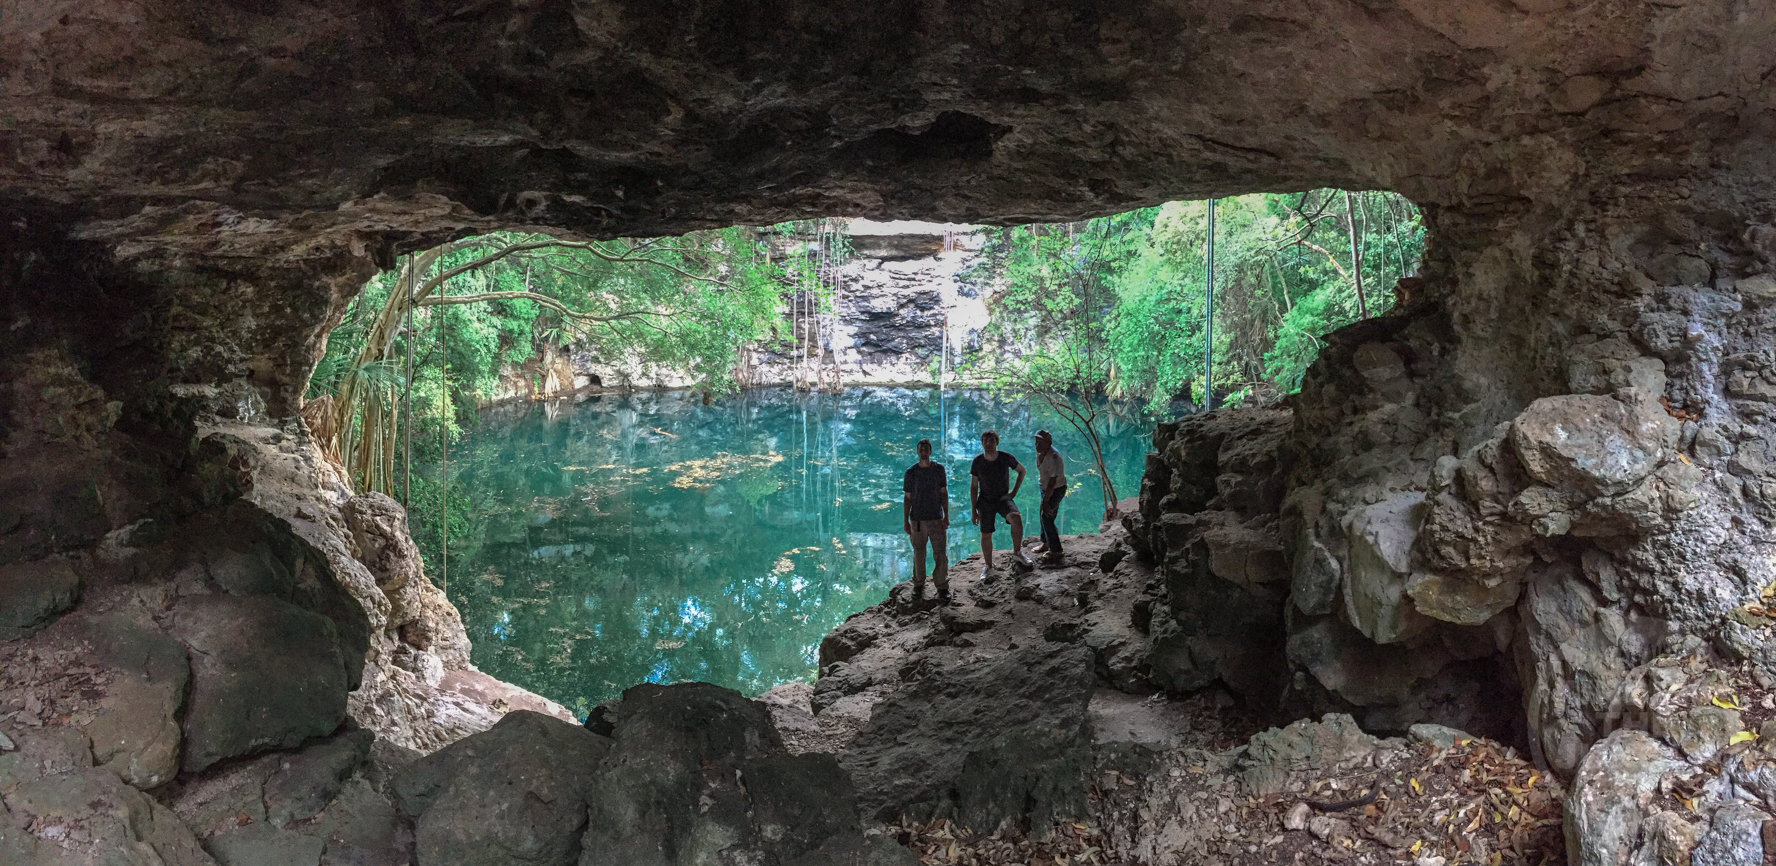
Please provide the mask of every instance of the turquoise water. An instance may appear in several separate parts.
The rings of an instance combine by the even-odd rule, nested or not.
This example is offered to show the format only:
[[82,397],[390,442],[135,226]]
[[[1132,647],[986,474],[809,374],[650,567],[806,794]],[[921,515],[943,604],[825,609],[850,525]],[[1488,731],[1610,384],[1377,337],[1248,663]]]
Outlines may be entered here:
[[[910,578],[910,549],[901,528],[901,476],[920,437],[931,438],[951,472],[951,561],[978,550],[979,532],[967,522],[967,463],[978,450],[978,431],[998,428],[1007,451],[1032,467],[1018,502],[1035,534],[1036,495],[1031,436],[1039,427],[1051,430],[1068,462],[1069,495],[1060,514],[1063,534],[1096,531],[1104,502],[1081,437],[1045,408],[969,392],[855,387],[839,395],[806,395],[780,389],[744,392],[703,404],[698,393],[674,392],[599,396],[578,403],[532,404],[492,411],[450,454],[452,496],[468,498],[470,518],[451,541],[448,594],[462,612],[480,669],[584,711],[637,682],[710,681],[753,695],[780,683],[811,678],[819,640],[847,616],[881,600],[893,585]],[[1152,423],[1133,417],[1112,423],[1105,457],[1119,497],[1136,496]],[[435,516],[414,514],[415,536],[436,539]],[[1001,526],[994,540],[1005,549],[1010,533]]]

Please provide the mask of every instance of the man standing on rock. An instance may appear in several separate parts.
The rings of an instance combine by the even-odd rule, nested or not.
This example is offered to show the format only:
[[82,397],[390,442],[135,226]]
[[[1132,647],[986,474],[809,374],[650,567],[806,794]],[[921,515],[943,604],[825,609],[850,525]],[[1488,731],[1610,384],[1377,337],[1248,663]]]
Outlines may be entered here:
[[918,461],[907,469],[903,477],[903,522],[913,546],[913,601],[922,601],[925,581],[925,548],[929,541],[933,556],[932,578],[940,602],[947,605],[950,600],[947,571],[947,528],[949,524],[949,507],[945,467],[931,460],[932,446],[928,439],[921,439],[916,446]]
[[1041,542],[1036,551],[1044,553],[1042,561],[1043,565],[1059,565],[1064,561],[1061,541],[1056,522],[1060,505],[1067,492],[1063,457],[1052,447],[1052,436],[1047,430],[1039,430],[1034,437],[1037,460],[1040,499],[1039,518]]
[[[992,536],[995,528],[995,515],[1004,515],[1011,531],[1011,549],[1014,560],[1027,567],[1034,565],[1022,550],[1023,530],[1021,515],[1013,500],[1026,475],[1026,470],[1011,454],[997,450],[999,438],[997,432],[989,429],[981,435],[982,453],[973,459],[971,467],[971,521],[981,527],[981,546],[984,567],[981,578],[986,580],[992,568],[993,548]],[[1016,485],[1011,485],[1009,476],[1013,469],[1017,474]]]

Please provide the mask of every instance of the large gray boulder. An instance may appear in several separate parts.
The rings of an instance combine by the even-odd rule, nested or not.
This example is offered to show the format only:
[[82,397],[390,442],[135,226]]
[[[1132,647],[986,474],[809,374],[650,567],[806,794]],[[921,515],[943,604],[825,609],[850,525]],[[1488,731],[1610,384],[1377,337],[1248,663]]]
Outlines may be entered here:
[[1675,444],[1680,424],[1655,402],[1655,395],[1628,390],[1626,400],[1594,395],[1573,394],[1537,399],[1512,422],[1510,438],[1525,469],[1535,479],[1551,487],[1573,489],[1589,497],[1617,495],[1626,492],[1654,471]]
[[88,738],[95,762],[113,771],[130,784],[147,790],[170,781],[179,771],[182,732],[179,719],[190,680],[185,647],[159,630],[145,614],[76,612],[61,618],[26,640],[0,643],[0,689],[29,697],[13,722],[33,726],[64,719]]
[[193,684],[184,725],[185,749],[181,764],[185,771],[199,771],[222,759],[274,748],[294,748],[308,738],[332,733],[345,718],[346,697],[350,689],[349,663],[333,620],[279,599],[263,596],[239,597],[219,594],[182,599],[171,618],[171,632],[191,649]]
[[1091,741],[1087,708],[1094,683],[1092,651],[1086,646],[1067,643],[1044,643],[1013,650],[977,667],[935,671],[876,704],[867,727],[841,760],[857,785],[859,801],[866,815],[879,819],[947,817],[980,832],[990,832],[1008,821],[1046,828],[1054,819],[1075,814],[1083,807],[1081,778],[1088,764]]
[[166,807],[127,784],[109,769],[94,766],[87,742],[78,729],[50,726],[10,730],[7,735],[16,748],[0,752],[0,863],[39,866],[215,866],[189,829]]
[[1729,803],[1715,812],[1707,832],[1700,837],[1691,855],[1691,866],[1765,866],[1767,854],[1763,840],[1763,827],[1770,819],[1769,815],[1757,807],[1741,803]]
[[50,557],[32,562],[0,566],[0,640],[11,640],[26,636],[46,624],[56,615],[72,607],[80,595],[82,580],[65,557]]
[[702,682],[668,686],[645,684],[628,689],[612,712],[614,745],[589,790],[591,808],[579,866],[687,866],[704,863],[805,864],[856,862],[864,853],[852,785],[831,754],[790,755],[772,724],[768,708],[733,691]]
[[1652,802],[1658,793],[1660,778],[1666,773],[1686,766],[1672,751],[1641,731],[1619,730],[1593,747],[1580,763],[1570,785],[1564,822],[1569,862],[1573,866],[1619,866],[1631,862],[1629,858],[1643,842],[1642,824],[1659,811]]
[[1431,621],[1416,608],[1406,591],[1411,574],[1411,552],[1426,511],[1422,493],[1404,493],[1355,511],[1345,527],[1350,549],[1343,590],[1346,618],[1376,644],[1400,643],[1424,633]]
[[599,773],[599,764],[611,747],[610,741],[578,726],[538,713],[514,710],[489,730],[464,739],[413,764],[398,776],[393,786],[402,810],[414,819],[415,853],[418,866],[570,866],[581,857],[581,836],[587,826],[587,795]]

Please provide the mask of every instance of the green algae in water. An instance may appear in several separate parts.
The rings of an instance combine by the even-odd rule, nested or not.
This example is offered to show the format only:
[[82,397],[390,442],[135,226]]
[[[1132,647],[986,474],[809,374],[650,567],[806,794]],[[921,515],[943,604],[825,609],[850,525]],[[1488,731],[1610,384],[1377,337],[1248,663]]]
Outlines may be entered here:
[[[1075,432],[1046,408],[978,393],[856,387],[838,395],[805,395],[783,389],[743,392],[704,405],[696,392],[638,393],[495,409],[450,454],[452,496],[467,499],[467,532],[451,539],[449,596],[462,613],[478,668],[584,712],[636,682],[709,681],[755,695],[779,683],[813,679],[818,642],[849,615],[882,600],[892,586],[910,578],[910,548],[901,527],[901,478],[919,438],[930,438],[950,474],[952,563],[978,550],[979,534],[966,515],[967,468],[982,429],[997,428],[1008,451],[1030,467],[1019,501],[1031,536],[1037,533],[1033,432],[1048,428],[1068,461],[1069,493],[1059,519],[1063,534],[1097,531],[1103,503],[1088,452]],[[1106,456],[1119,497],[1136,496],[1152,423],[1136,418],[1116,422],[1106,440]],[[436,565],[437,515],[415,513],[411,528]],[[1004,550],[1010,534],[1002,525],[994,540]]]

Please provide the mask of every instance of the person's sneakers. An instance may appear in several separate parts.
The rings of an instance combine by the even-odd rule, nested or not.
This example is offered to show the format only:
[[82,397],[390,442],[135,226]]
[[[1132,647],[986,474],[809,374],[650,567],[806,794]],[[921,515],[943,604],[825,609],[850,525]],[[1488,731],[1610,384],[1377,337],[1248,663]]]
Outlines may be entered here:
[[1043,556],[1039,561],[1039,564],[1045,567],[1053,567],[1065,565],[1065,559],[1063,555],[1059,553],[1051,553]]
[[1047,551],[1047,544],[1038,540],[1035,545],[1031,548],[1032,552],[1039,553],[1043,553]]
[[952,604],[952,597],[950,593],[946,591],[940,591],[937,596],[938,605],[946,606]]

